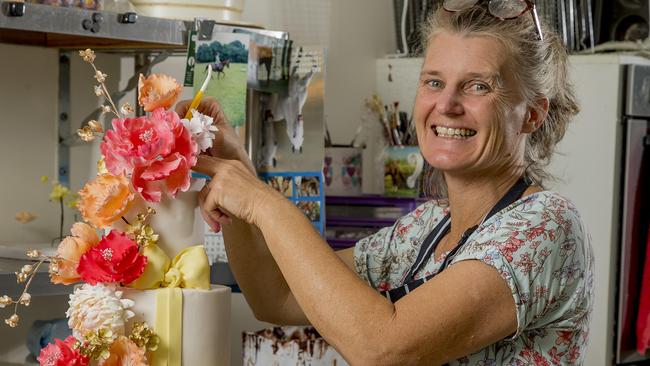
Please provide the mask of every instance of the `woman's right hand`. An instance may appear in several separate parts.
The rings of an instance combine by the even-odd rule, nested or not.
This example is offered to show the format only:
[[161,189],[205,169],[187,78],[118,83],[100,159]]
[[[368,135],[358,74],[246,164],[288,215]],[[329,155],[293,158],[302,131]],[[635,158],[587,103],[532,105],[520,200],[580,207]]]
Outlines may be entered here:
[[[214,157],[230,160],[239,160],[254,173],[254,168],[250,160],[243,144],[240,138],[228,122],[224,112],[218,101],[212,97],[204,97],[197,108],[198,112],[213,118],[213,124],[220,130],[216,132],[212,147],[207,152],[207,154]],[[186,113],[191,101],[185,99],[177,104],[175,110],[182,118]]]

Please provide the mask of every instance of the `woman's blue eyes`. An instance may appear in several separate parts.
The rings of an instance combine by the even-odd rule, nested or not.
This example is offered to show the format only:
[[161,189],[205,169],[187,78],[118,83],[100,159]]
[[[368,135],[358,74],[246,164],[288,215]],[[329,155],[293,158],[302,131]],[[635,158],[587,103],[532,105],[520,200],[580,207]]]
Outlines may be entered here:
[[[465,84],[463,88],[464,91],[471,93],[483,94],[487,93],[492,89],[486,83],[473,81]],[[444,83],[439,80],[428,80],[424,83],[431,88],[435,89],[439,89],[444,88]]]
[[427,85],[433,88],[441,88],[443,85],[441,81],[437,80],[429,80],[425,82]]
[[490,91],[490,90],[489,86],[483,83],[475,82],[477,83],[473,83],[469,84],[467,89],[471,92],[480,93],[486,93]]

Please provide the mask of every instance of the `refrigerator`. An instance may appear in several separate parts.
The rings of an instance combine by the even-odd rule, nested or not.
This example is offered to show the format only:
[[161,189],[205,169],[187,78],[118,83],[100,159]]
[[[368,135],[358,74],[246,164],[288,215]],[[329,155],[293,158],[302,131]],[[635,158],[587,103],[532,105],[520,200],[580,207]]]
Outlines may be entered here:
[[650,61],[644,58],[617,54],[571,56],[571,73],[582,110],[568,129],[550,166],[551,170],[559,179],[552,188],[564,194],[575,202],[590,231],[595,259],[595,300],[586,365],[635,365],[650,362],[650,354],[642,355],[636,352],[636,323],[640,299],[641,277],[644,266],[648,227],[648,207],[650,200],[647,189],[648,164],[642,161],[648,157],[647,153],[650,128]]

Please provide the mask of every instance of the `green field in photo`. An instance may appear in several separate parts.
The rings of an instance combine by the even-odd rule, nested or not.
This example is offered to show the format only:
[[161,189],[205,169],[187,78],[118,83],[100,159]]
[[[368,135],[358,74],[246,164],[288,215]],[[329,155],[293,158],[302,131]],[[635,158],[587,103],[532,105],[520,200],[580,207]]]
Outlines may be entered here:
[[[246,91],[247,87],[247,63],[232,63],[224,69],[224,74],[219,75],[215,72],[212,73],[212,78],[205,92],[205,96],[211,96],[216,98],[222,106],[230,122],[234,126],[243,126],[245,123]],[[195,68],[194,77],[194,89],[196,93],[204,81],[207,74],[206,64],[197,64]]]

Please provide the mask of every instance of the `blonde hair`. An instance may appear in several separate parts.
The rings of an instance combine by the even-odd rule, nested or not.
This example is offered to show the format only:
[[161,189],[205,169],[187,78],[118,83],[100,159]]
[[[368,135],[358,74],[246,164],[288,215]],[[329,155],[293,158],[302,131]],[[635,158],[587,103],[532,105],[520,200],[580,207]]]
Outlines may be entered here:
[[[574,92],[573,84],[568,80],[568,54],[556,33],[552,31],[542,22],[543,42],[539,38],[535,29],[535,25],[529,12],[514,19],[502,20],[491,15],[484,5],[475,5],[465,10],[454,12],[449,12],[440,7],[430,16],[421,29],[423,52],[434,35],[444,31],[467,36],[486,36],[495,38],[501,41],[510,55],[510,61],[520,87],[518,91],[526,104],[537,107],[537,99],[544,97],[549,98],[549,111],[540,128],[528,135],[524,153],[525,171],[524,175],[529,183],[542,187],[549,180],[555,179],[552,175],[545,171],[555,150],[556,144],[564,137],[569,121],[580,111]],[[434,170],[425,176],[425,189],[433,189],[428,195],[436,197],[446,196],[446,187],[442,174]]]

